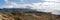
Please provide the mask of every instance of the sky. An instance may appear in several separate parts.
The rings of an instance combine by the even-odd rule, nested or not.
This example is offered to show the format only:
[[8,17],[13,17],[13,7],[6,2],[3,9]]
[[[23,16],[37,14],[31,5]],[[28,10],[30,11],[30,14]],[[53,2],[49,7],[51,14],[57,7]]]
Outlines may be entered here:
[[28,8],[39,11],[48,12],[52,12],[52,14],[60,15],[60,0],[0,0],[0,6],[1,10],[3,8]]

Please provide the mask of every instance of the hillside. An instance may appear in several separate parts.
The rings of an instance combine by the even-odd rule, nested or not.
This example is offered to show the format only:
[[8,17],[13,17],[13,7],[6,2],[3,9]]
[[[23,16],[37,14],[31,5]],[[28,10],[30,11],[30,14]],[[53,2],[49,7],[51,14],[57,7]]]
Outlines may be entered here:
[[[59,20],[60,18],[59,19],[60,16],[58,15],[54,15],[50,13],[52,12],[41,12],[40,10],[40,12],[33,10],[29,9],[25,10],[27,9],[4,9],[0,10],[0,20]],[[28,11],[27,12],[27,10],[28,10]]]

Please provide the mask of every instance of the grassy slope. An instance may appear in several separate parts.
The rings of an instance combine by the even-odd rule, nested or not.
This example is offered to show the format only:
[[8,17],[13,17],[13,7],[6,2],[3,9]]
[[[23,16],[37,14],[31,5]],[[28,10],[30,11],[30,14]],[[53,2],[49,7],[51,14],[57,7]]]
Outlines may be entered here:
[[30,12],[24,12],[20,11],[22,12],[6,12],[4,13],[0,12],[0,16],[2,13],[3,15],[1,16],[6,15],[9,17],[13,17],[14,20],[56,20],[55,16],[56,18],[56,16],[49,13],[43,12],[38,13]]

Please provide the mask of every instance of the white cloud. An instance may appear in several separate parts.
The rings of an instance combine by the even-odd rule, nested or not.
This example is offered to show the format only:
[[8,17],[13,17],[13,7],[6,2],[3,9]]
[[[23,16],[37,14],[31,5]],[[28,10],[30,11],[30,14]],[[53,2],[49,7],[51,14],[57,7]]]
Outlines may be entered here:
[[54,12],[60,10],[60,6],[59,8],[60,4],[60,3],[50,2],[46,2],[42,3],[33,3],[32,7],[34,7],[31,9],[34,9],[38,11],[42,11],[38,9],[42,9],[43,12],[52,12],[52,14],[60,15],[59,14],[59,12]]
[[48,1],[58,1],[56,0],[45,0]]
[[[55,3],[56,1],[59,2],[59,0],[44,0],[45,1],[55,1],[53,2],[42,2],[44,3],[41,2],[29,4],[18,4],[15,2],[11,2],[11,5],[5,6],[5,8],[25,8],[30,7],[32,9],[39,11],[50,12],[54,12],[51,14],[60,14],[54,11],[56,10],[60,10],[60,6],[59,8],[60,4],[60,3]],[[5,2],[10,2],[7,0],[5,0]],[[41,10],[40,11],[40,9],[41,9]],[[42,0],[42,1],[43,1],[43,0]]]
[[9,3],[9,0],[3,0],[7,3]]
[[46,1],[59,1],[57,0],[43,0]]

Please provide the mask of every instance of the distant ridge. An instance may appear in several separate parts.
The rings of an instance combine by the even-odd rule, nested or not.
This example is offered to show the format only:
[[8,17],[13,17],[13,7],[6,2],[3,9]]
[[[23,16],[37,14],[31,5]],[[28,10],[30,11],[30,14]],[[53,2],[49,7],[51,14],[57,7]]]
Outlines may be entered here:
[[6,11],[5,12],[9,11],[16,12],[20,11],[27,12],[38,12],[38,11],[27,8],[2,8],[4,9],[0,9],[0,11],[4,11],[2,12]]

